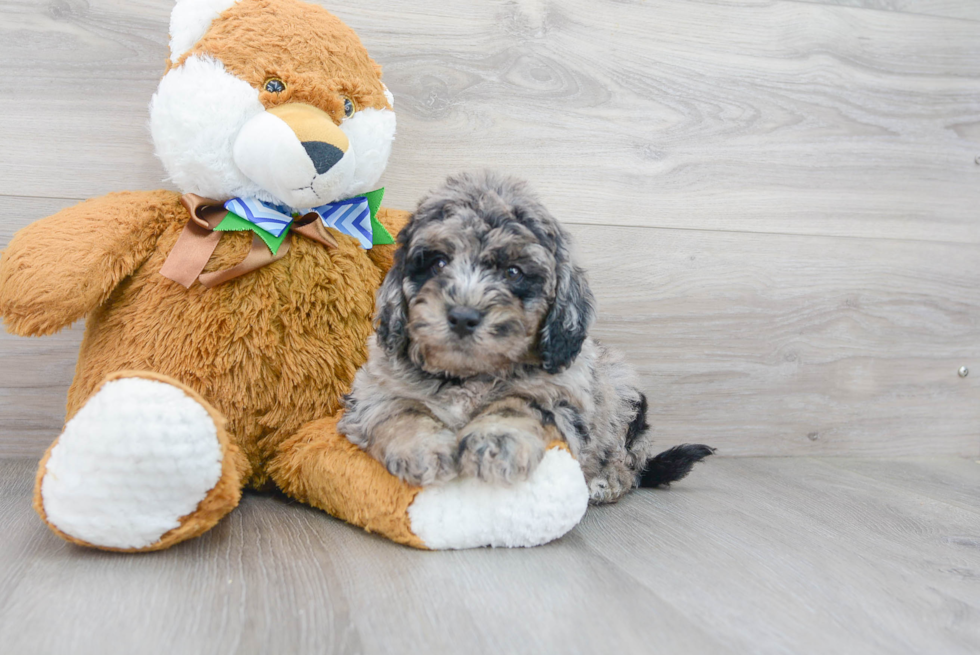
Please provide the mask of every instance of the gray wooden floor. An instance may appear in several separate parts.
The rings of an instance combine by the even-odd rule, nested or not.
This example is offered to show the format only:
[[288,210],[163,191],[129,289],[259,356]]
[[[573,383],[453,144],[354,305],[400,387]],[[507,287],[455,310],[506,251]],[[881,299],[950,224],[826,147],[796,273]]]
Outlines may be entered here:
[[351,528],[320,512],[279,497],[251,495],[209,535],[158,554],[122,555],[84,550],[61,541],[42,526],[30,508],[33,461],[0,460],[0,652],[13,654],[216,653],[868,653],[948,654],[980,652],[980,462],[964,459],[728,458],[712,460],[670,491],[640,490],[617,505],[590,510],[582,524],[558,543],[531,550],[412,551]]

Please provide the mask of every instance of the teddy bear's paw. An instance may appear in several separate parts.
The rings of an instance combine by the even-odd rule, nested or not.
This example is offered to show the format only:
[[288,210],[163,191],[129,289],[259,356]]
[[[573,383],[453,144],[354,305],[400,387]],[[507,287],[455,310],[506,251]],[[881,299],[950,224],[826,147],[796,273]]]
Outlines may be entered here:
[[178,387],[159,380],[125,376],[105,383],[69,422],[47,458],[40,484],[40,509],[49,524],[75,541],[98,547],[118,549],[144,549],[158,543],[165,534],[179,527],[198,507],[222,477],[223,450],[219,436],[219,428],[209,410]]
[[587,509],[589,493],[580,465],[564,447],[551,447],[545,452],[544,457],[526,480],[507,485],[490,484],[473,477],[458,478],[444,485],[424,488],[417,495],[408,510],[412,532],[430,549],[455,549],[488,546],[527,547],[544,544],[563,536],[579,522]]

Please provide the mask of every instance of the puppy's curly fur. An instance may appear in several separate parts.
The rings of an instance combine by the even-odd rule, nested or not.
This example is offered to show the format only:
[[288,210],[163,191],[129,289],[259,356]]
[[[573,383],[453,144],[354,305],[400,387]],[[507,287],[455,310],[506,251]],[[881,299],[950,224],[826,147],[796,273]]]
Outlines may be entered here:
[[476,476],[486,481],[509,483],[527,478],[541,459],[548,443],[557,437],[565,440],[583,468],[593,502],[613,502],[637,485],[659,486],[684,477],[694,463],[714,452],[706,446],[684,445],[655,456],[646,421],[647,401],[636,385],[633,372],[618,355],[587,336],[595,314],[593,296],[582,270],[573,261],[566,232],[522,182],[490,173],[458,175],[423,200],[399,238],[400,249],[377,297],[377,331],[370,344],[369,360],[356,376],[339,429],[406,482],[422,485],[445,481],[459,475]]

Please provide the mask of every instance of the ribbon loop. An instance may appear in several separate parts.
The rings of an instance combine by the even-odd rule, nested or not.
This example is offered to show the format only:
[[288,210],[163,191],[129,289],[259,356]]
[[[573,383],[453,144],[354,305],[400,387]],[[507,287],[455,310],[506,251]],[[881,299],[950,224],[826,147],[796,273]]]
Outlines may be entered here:
[[[204,287],[209,288],[259,269],[286,256],[290,247],[290,241],[288,233],[277,253],[273,254],[259,237],[254,235],[250,250],[243,261],[233,267],[219,271],[201,274],[198,279]],[[219,231],[214,233],[220,235]]]
[[181,202],[190,215],[192,220],[199,226],[212,231],[223,220],[227,213],[227,211],[220,202],[216,201],[194,194],[184,194],[181,198]]
[[[209,288],[253,271],[286,256],[289,249],[289,232],[296,232],[328,248],[337,248],[339,244],[327,227],[354,238],[367,251],[377,244],[390,244],[395,241],[376,217],[384,190],[379,189],[363,195],[304,210],[297,210],[247,197],[235,197],[223,203],[193,194],[185,194],[180,200],[191,216],[161,269],[162,275],[188,288],[197,280]],[[252,247],[244,260],[230,269],[202,274],[224,231],[253,231]]]
[[181,202],[191,217],[178,238],[171,252],[160,271],[162,275],[188,288],[197,280],[213,253],[221,237],[221,233],[213,230],[222,221],[227,213],[223,208],[221,203],[193,194],[186,194],[181,197]]

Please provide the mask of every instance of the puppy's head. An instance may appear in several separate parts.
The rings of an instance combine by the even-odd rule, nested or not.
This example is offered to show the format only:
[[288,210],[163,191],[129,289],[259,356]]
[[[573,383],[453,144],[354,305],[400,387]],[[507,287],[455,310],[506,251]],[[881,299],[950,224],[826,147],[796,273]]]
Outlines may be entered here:
[[451,177],[444,186],[423,199],[409,224],[400,234],[395,261],[378,294],[377,342],[391,355],[407,356],[414,364],[431,373],[461,377],[506,370],[519,363],[539,364],[552,374],[566,367],[579,353],[594,315],[593,297],[581,269],[572,263],[567,234],[522,182],[490,173]]

